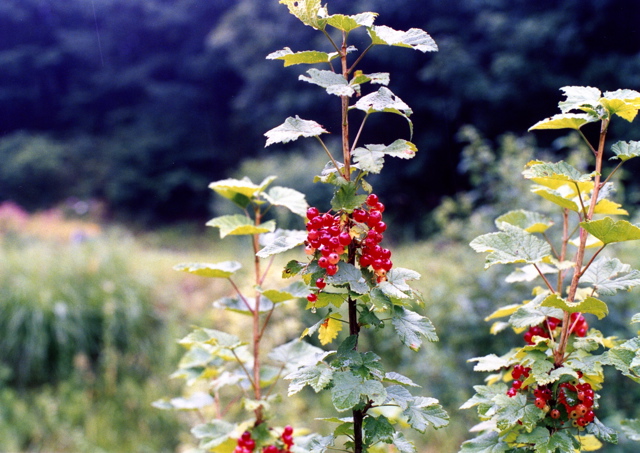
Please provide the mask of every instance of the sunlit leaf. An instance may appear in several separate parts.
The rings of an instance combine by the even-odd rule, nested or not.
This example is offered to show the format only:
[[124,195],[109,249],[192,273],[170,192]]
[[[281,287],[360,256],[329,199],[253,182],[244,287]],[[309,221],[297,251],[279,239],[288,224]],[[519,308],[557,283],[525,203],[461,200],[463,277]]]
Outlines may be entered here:
[[626,437],[633,441],[640,441],[640,419],[626,419],[621,421],[621,428]]
[[412,28],[407,31],[398,31],[386,26],[375,26],[368,29],[373,45],[387,45],[411,48],[424,52],[438,50],[438,46],[428,33],[420,29]]
[[581,301],[573,302],[566,301],[555,294],[547,296],[540,306],[545,307],[552,307],[560,309],[570,313],[589,313],[594,315],[601,319],[605,317],[608,313],[608,307],[604,302],[593,297],[589,297]]
[[355,108],[363,111],[368,114],[379,112],[385,112],[397,114],[405,118],[409,125],[411,136],[413,133],[413,124],[409,118],[409,116],[413,113],[407,104],[406,104],[386,87],[382,87],[376,92],[374,92],[360,98],[351,108]]
[[595,214],[612,215],[628,215],[628,211],[622,209],[620,204],[607,199],[602,199],[597,202],[594,212]]
[[464,442],[461,446],[460,453],[504,453],[511,449],[508,444],[500,440],[498,433],[493,431],[489,431],[473,439]]
[[190,431],[196,438],[201,440],[200,447],[209,449],[220,445],[226,441],[235,428],[235,425],[223,420],[216,419],[204,424],[197,425]]
[[307,71],[308,76],[300,75],[298,79],[309,83],[317,85],[325,89],[328,94],[332,94],[338,96],[353,96],[356,92],[355,88],[351,86],[344,76],[335,72],[328,70],[320,70],[313,68]]
[[291,13],[305,24],[319,30],[324,30],[328,15],[325,7],[321,7],[321,0],[280,0],[280,3],[286,5]]
[[585,107],[589,107],[593,110],[598,104],[601,97],[601,92],[599,89],[592,87],[570,86],[566,86],[559,89],[566,95],[566,100],[559,103],[560,110],[565,113],[571,110],[581,109]]
[[478,362],[474,367],[474,371],[482,372],[497,371],[503,368],[507,368],[510,362],[508,358],[503,357],[499,357],[493,353],[483,357],[479,357],[468,359],[468,362]]
[[217,193],[226,198],[231,200],[238,205],[244,208],[248,205],[253,197],[265,189],[277,177],[271,176],[267,178],[259,185],[254,184],[250,179],[246,177],[240,180],[231,178],[218,181],[212,183],[208,186]]
[[322,126],[315,122],[310,120],[304,120],[296,116],[295,118],[291,117],[287,118],[283,124],[272,129],[264,134],[267,138],[265,147],[275,143],[285,143],[296,140],[301,137],[311,137],[318,136],[325,133],[328,133]]
[[423,339],[432,342],[439,341],[434,327],[429,319],[417,313],[400,306],[395,306],[393,312],[392,323],[401,341],[411,349],[415,351],[419,350],[422,344]]
[[602,219],[585,222],[581,222],[579,225],[592,235],[601,241],[606,244],[640,239],[640,227],[636,226],[625,220],[614,220],[608,216]]
[[536,186],[531,191],[536,194],[550,201],[563,208],[565,208],[575,212],[578,212],[580,208],[576,202],[571,199],[566,198],[565,194],[562,193],[556,190],[541,186]]
[[265,247],[256,253],[256,255],[261,258],[267,258],[273,255],[285,252],[303,244],[307,236],[307,232],[303,230],[284,230],[278,229],[271,233],[265,233],[261,235],[260,242]]
[[554,162],[531,161],[527,164],[525,169],[522,173],[525,178],[530,179],[536,183],[542,185],[555,189],[568,182],[575,183],[581,183],[585,182],[590,183],[596,172],[588,174],[584,174],[571,165],[564,161]]
[[242,267],[241,263],[234,261],[227,261],[213,264],[211,263],[182,263],[173,267],[173,270],[185,272],[204,277],[217,278],[229,278],[238,270]]
[[272,302],[275,303],[279,303],[287,301],[298,298],[304,297],[310,293],[306,285],[302,281],[298,281],[281,290],[271,289],[261,291],[261,294]]
[[277,60],[284,60],[284,67],[300,64],[310,64],[327,63],[339,55],[336,53],[329,54],[324,52],[316,51],[309,51],[293,52],[290,48],[286,47],[285,48],[267,55],[266,59]]
[[338,14],[332,15],[327,18],[327,24],[337,29],[348,33],[355,29],[363,26],[368,27],[372,26],[378,14],[371,12],[365,12],[351,16]]
[[264,192],[264,197],[271,205],[284,207],[286,208],[295,214],[304,218],[306,216],[306,212],[308,205],[304,194],[294,189],[278,186],[274,186],[265,193]]
[[522,304],[512,304],[504,306],[499,308],[490,315],[483,320],[487,321],[494,319],[509,316],[519,308]]
[[564,114],[558,114],[540,121],[529,128],[529,131],[547,129],[570,129],[579,130],[583,125],[593,121],[593,117],[587,114],[582,114],[566,113]]
[[355,162],[359,164],[362,170],[372,173],[379,173],[383,167],[385,155],[405,159],[409,159],[414,157],[417,151],[417,147],[412,143],[408,141],[400,139],[387,146],[383,145],[365,145],[365,147],[357,147],[352,153]]
[[208,406],[212,405],[215,401],[212,396],[207,393],[201,392],[195,392],[187,397],[183,397],[171,398],[170,403],[174,409],[183,410],[190,410],[201,409]]
[[489,252],[486,258],[485,269],[495,264],[518,263],[536,263],[540,262],[551,254],[551,248],[549,244],[541,239],[519,228],[503,223],[504,231],[482,235],[473,240],[469,245],[477,252]]
[[386,398],[386,393],[384,388],[379,381],[371,380],[366,380],[360,376],[355,375],[350,371],[340,371],[333,374],[333,382],[334,385],[331,391],[332,401],[335,408],[340,412],[351,409],[359,403],[362,396],[380,405]]
[[449,422],[449,416],[439,403],[438,399],[426,397],[416,397],[409,402],[409,406],[403,411],[403,415],[405,415],[410,426],[419,432],[424,433],[430,426],[436,429],[446,426]]
[[331,342],[336,338],[343,327],[342,321],[340,320],[341,316],[339,313],[336,313],[325,319],[320,326],[318,330],[318,337],[321,344],[325,345]]
[[609,159],[619,159],[623,161],[626,161],[632,158],[640,156],[640,141],[631,141],[627,142],[619,141],[613,145],[611,149],[615,156]]
[[292,370],[304,366],[309,366],[317,364],[327,353],[323,350],[299,339],[298,338],[279,346],[271,350],[268,355],[270,359],[283,365]]
[[274,231],[276,226],[275,221],[271,220],[258,225],[256,225],[252,219],[244,215],[236,214],[217,217],[206,223],[206,226],[215,227],[219,228],[221,239],[229,235],[251,235],[265,233]]
[[330,366],[323,362],[321,362],[314,365],[303,367],[287,375],[284,379],[292,381],[291,382],[288,389],[288,395],[290,396],[302,390],[307,385],[313,388],[316,393],[324,389],[331,381],[334,371]]
[[521,210],[514,210],[502,215],[495,220],[496,226],[501,229],[500,225],[503,223],[507,223],[520,228],[530,233],[541,233],[545,231],[554,224],[550,218],[536,212]]

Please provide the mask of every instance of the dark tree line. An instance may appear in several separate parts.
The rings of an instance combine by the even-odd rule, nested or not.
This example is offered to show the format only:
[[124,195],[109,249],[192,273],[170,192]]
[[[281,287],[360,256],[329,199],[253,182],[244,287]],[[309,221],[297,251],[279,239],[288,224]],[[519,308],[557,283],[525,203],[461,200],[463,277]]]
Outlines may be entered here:
[[[209,181],[223,177],[244,158],[265,156],[263,133],[294,114],[316,120],[335,132],[339,128],[318,88],[296,81],[306,67],[283,68],[281,63],[263,59],[269,53],[287,46],[297,51],[317,47],[312,34],[298,23],[277,0],[66,0],[3,0],[0,5],[0,200],[11,199],[35,210],[72,196],[102,198],[117,217],[143,222],[164,222],[209,218]],[[424,212],[435,206],[443,194],[450,194],[467,186],[456,170],[462,145],[454,138],[462,125],[473,124],[489,139],[508,131],[522,133],[538,119],[554,113],[561,85],[593,85],[609,91],[619,88],[640,89],[640,3],[626,0],[453,0],[445,2],[438,0],[330,0],[329,11],[350,14],[368,10],[380,13],[379,22],[397,29],[422,28],[431,33],[441,49],[438,53],[396,52],[376,49],[370,62],[372,69],[392,72],[391,89],[414,109],[415,141],[420,151],[412,166],[394,167],[393,176],[375,183],[383,194],[394,184],[408,184],[412,195],[392,201],[409,222],[416,208]],[[407,126],[382,117],[366,138],[367,143],[386,143],[385,130]],[[282,147],[289,152],[297,147]]]

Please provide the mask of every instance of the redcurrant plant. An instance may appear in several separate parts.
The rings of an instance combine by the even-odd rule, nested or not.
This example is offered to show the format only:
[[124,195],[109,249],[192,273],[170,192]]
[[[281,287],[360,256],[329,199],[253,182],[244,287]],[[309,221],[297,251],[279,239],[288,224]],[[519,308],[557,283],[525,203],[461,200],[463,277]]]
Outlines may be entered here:
[[295,443],[293,426],[271,426],[280,396],[274,389],[279,378],[306,364],[314,363],[325,353],[320,349],[298,339],[273,348],[266,355],[261,346],[268,333],[269,322],[278,306],[287,301],[306,296],[308,291],[302,282],[296,282],[283,289],[267,288],[267,278],[274,257],[278,254],[298,246],[306,235],[305,231],[277,229],[275,220],[265,220],[272,208],[280,207],[304,217],[308,207],[304,195],[292,189],[271,185],[276,177],[270,177],[256,185],[248,179],[226,179],[212,183],[210,187],[218,194],[234,203],[243,213],[214,218],[206,224],[219,229],[221,237],[238,235],[247,236],[250,244],[242,245],[241,250],[250,251],[253,279],[247,282],[239,282],[236,275],[243,265],[236,260],[217,263],[185,263],[177,265],[174,269],[199,276],[227,280],[232,295],[214,303],[214,307],[246,316],[247,322],[245,339],[224,331],[203,327],[197,328],[178,342],[187,349],[173,377],[185,379],[189,388],[194,389],[188,396],[162,400],[155,403],[156,408],[196,411],[202,422],[193,427],[192,433],[199,441],[199,450],[221,453],[292,453]]
[[[529,129],[573,129],[582,137],[591,155],[584,159],[586,169],[593,158],[593,171],[584,173],[566,162],[530,161],[523,171],[524,177],[534,183],[532,191],[549,202],[553,212],[541,213],[522,209],[509,212],[495,219],[499,232],[478,236],[470,245],[476,252],[488,252],[485,268],[498,264],[524,264],[506,279],[512,282],[540,282],[533,288],[531,300],[499,307],[488,319],[509,318],[492,325],[492,333],[510,329],[522,335],[522,344],[501,356],[493,354],[474,359],[476,371],[493,372],[487,379],[487,385],[475,387],[476,394],[462,408],[476,407],[483,422],[475,429],[481,435],[462,444],[461,452],[520,452],[533,451],[541,453],[588,451],[597,450],[604,442],[617,443],[617,432],[603,425],[597,417],[599,394],[604,384],[603,366],[613,366],[634,380],[640,383],[639,338],[621,343],[592,327],[594,321],[609,315],[608,305],[600,298],[640,285],[640,271],[603,252],[610,244],[640,239],[640,227],[612,216],[628,215],[621,205],[611,200],[614,190],[612,177],[624,162],[640,155],[640,141],[617,142],[607,150],[606,137],[611,121],[621,118],[631,123],[640,109],[640,93],[630,90],[601,93],[599,89],[591,87],[563,87],[565,100],[559,103],[561,113],[539,122]],[[594,145],[582,132],[594,125],[599,127]],[[605,157],[619,162],[614,168],[605,169]]]
[[[285,276],[301,275],[308,287],[307,308],[320,316],[320,320],[304,332],[303,336],[317,334],[323,346],[338,340],[337,349],[326,351],[322,359],[310,365],[300,367],[285,378],[290,380],[289,395],[295,394],[308,385],[316,392],[330,391],[332,404],[338,412],[351,412],[349,417],[328,419],[337,426],[331,435],[315,439],[309,450],[314,453],[332,451],[373,452],[390,443],[401,453],[416,452],[415,446],[395,426],[403,421],[423,434],[429,426],[439,428],[448,424],[448,416],[435,398],[412,395],[408,389],[417,385],[397,372],[385,371],[380,357],[371,351],[363,351],[359,340],[362,329],[380,329],[389,324],[394,327],[401,342],[416,352],[425,341],[437,341],[435,329],[429,320],[412,309],[414,305],[423,306],[422,297],[406,283],[421,276],[415,271],[394,266],[390,252],[383,242],[387,226],[383,219],[385,207],[365,178],[381,172],[386,156],[411,159],[418,149],[410,141],[399,139],[390,144],[359,144],[368,118],[374,113],[387,112],[405,117],[412,131],[411,109],[387,87],[391,78],[388,73],[364,73],[356,68],[366,53],[378,46],[400,46],[425,52],[438,50],[434,40],[423,30],[398,31],[385,26],[374,25],[377,14],[370,12],[353,15],[331,14],[316,0],[281,0],[294,16],[326,37],[330,52],[310,50],[295,52],[288,48],[269,54],[268,59],[283,60],[285,65],[310,64],[323,65],[324,69],[311,68],[300,80],[319,86],[336,99],[340,114],[341,146],[339,157],[335,157],[321,137],[327,130],[314,121],[290,117],[282,124],[267,132],[267,145],[292,141],[302,137],[315,137],[330,160],[315,181],[334,185],[330,211],[322,212],[316,207],[308,208],[305,244],[307,260],[290,262],[284,271]],[[354,32],[368,35],[370,44],[361,53],[349,43]],[[354,139],[350,133],[351,117],[360,117]],[[373,83],[382,86],[366,95],[364,89]],[[346,336],[339,334],[347,326]]]

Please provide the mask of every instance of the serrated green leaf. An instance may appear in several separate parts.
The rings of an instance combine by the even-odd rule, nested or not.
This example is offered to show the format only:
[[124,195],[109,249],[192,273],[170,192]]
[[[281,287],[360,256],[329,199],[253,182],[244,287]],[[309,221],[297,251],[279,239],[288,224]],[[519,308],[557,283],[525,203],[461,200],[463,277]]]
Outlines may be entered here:
[[325,363],[321,362],[315,365],[303,367],[287,375],[284,379],[291,381],[288,391],[288,395],[290,396],[300,391],[308,384],[317,393],[328,386],[332,379],[334,370]]
[[242,267],[241,263],[234,261],[227,261],[213,264],[211,263],[181,263],[174,266],[173,270],[185,272],[204,277],[215,278],[229,278],[238,270]]
[[477,385],[473,387],[476,394],[462,405],[459,409],[469,409],[478,405],[478,413],[483,417],[489,410],[493,411],[493,407],[495,406],[494,399],[496,396],[504,394],[507,392],[507,387],[503,382],[498,384],[489,386],[487,385]]
[[355,162],[360,166],[361,170],[375,174],[380,173],[384,163],[384,156],[387,155],[404,159],[409,159],[415,156],[417,149],[414,144],[405,140],[397,140],[388,146],[382,145],[365,145],[365,148],[360,147],[355,149],[352,153]]
[[560,110],[564,113],[575,109],[582,110],[585,106],[594,109],[598,104],[602,95],[599,89],[592,87],[570,86],[566,86],[559,89],[566,95],[566,100],[559,103]]
[[305,24],[319,30],[324,30],[328,15],[325,7],[321,7],[321,0],[280,0],[280,3],[286,5],[291,13]]
[[271,205],[276,206],[285,207],[293,213],[301,217],[306,218],[306,211],[309,206],[307,202],[304,194],[296,190],[290,188],[278,186],[273,186],[268,192],[264,193],[264,197]]
[[631,268],[631,266],[620,262],[617,258],[600,257],[589,266],[580,279],[581,282],[590,283],[599,295],[614,295],[617,291],[628,290],[636,286],[640,285],[640,271]]
[[385,87],[381,87],[376,91],[359,99],[353,107],[367,113],[382,112],[389,112],[398,114],[402,116],[407,117],[411,115],[412,111],[406,103],[405,103],[390,90]]
[[495,264],[520,263],[526,263],[533,264],[541,262],[542,260],[551,255],[551,248],[548,243],[525,231],[519,228],[503,223],[504,232],[491,233],[480,236],[473,240],[469,245],[477,252],[490,252],[486,259],[485,268],[488,268]]
[[527,430],[533,430],[538,421],[542,419],[545,415],[543,411],[539,409],[534,405],[527,402],[526,395],[519,393],[513,397],[509,397],[506,393],[495,396],[493,400],[497,406],[496,419],[498,429],[505,430],[517,425],[521,426]]
[[369,82],[373,84],[379,84],[387,86],[390,81],[390,77],[389,73],[375,73],[365,74],[360,71],[356,71],[350,83],[352,85],[360,85]]
[[437,51],[438,47],[436,43],[428,33],[421,29],[413,28],[406,31],[398,31],[386,26],[375,26],[368,29],[369,34],[374,45],[386,45],[412,48],[422,52],[433,51]]
[[201,447],[206,444],[206,448],[212,448],[220,445],[227,440],[235,428],[235,425],[222,420],[214,420],[210,422],[198,425],[192,428],[191,432],[196,438],[201,440]]
[[556,294],[553,294],[546,297],[544,301],[541,304],[542,307],[555,307],[570,313],[588,313],[596,315],[600,319],[604,318],[608,313],[608,307],[604,302],[593,297],[589,297],[581,301],[571,302],[565,300],[561,298]]
[[523,210],[515,210],[504,214],[495,220],[496,226],[500,229],[503,222],[520,228],[530,233],[543,233],[550,227],[553,225],[553,221],[546,216],[535,212]]
[[275,143],[285,143],[296,140],[301,137],[314,137],[328,132],[319,124],[310,120],[304,120],[297,116],[295,118],[291,117],[287,118],[283,124],[272,129],[264,134],[267,138],[265,147]]
[[526,179],[530,179],[539,184],[544,185],[556,190],[559,186],[568,182],[579,183],[590,182],[596,173],[584,174],[571,165],[564,161],[554,162],[549,162],[533,161],[528,163],[525,169],[522,173]]
[[531,191],[537,195],[550,201],[563,208],[568,209],[575,212],[579,212],[580,208],[576,202],[570,199],[566,198],[565,194],[559,191],[546,187],[540,186],[536,186]]
[[265,233],[274,231],[276,226],[275,221],[271,220],[263,223],[259,225],[255,225],[253,220],[246,216],[238,214],[234,215],[228,215],[214,218],[206,223],[206,226],[215,227],[219,228],[221,239],[229,235],[251,235]]
[[407,377],[395,372],[389,372],[385,374],[384,381],[395,384],[401,384],[406,386],[419,387],[420,386]]
[[356,93],[356,89],[350,85],[348,80],[342,75],[332,71],[312,68],[307,71],[308,77],[300,74],[299,79],[300,80],[320,86],[326,90],[328,94],[339,96],[352,96]]
[[407,409],[414,398],[408,390],[404,387],[400,385],[393,385],[386,388],[387,394],[387,401],[385,401],[385,404],[395,404],[403,410]]
[[414,294],[413,289],[405,282],[420,279],[420,274],[412,270],[398,267],[399,268],[393,268],[387,275],[387,280],[379,284],[379,288],[383,293],[392,298],[401,299],[406,299],[411,298]]
[[355,29],[363,26],[368,27],[372,26],[378,14],[373,12],[364,12],[356,15],[350,16],[338,14],[332,15],[327,18],[327,24],[337,29],[348,33]]
[[618,440],[618,436],[616,432],[612,429],[607,427],[596,417],[593,422],[588,425],[586,431],[589,433],[595,435],[599,439],[605,442],[613,444],[617,444]]
[[349,285],[349,289],[359,294],[366,294],[370,289],[365,280],[360,269],[349,263],[341,262],[339,265],[338,271],[335,275],[326,277],[326,283],[333,285]]
[[612,146],[612,152],[616,155],[612,157],[611,156],[610,160],[616,159],[620,159],[624,162],[632,158],[640,156],[640,141],[631,141],[627,142],[619,141]]
[[415,445],[410,441],[405,438],[404,434],[400,432],[395,432],[392,444],[396,447],[398,453],[417,453]]
[[461,446],[460,453],[506,453],[510,448],[507,443],[500,440],[499,434],[493,431],[489,431],[473,439],[464,442]]
[[365,441],[366,445],[372,445],[381,442],[389,444],[393,442],[393,436],[395,432],[395,428],[383,414],[377,417],[369,416],[365,418],[363,426]]
[[173,409],[182,410],[192,410],[201,409],[208,406],[212,405],[216,402],[208,393],[200,392],[195,392],[187,397],[179,397],[170,399],[170,404]]
[[415,351],[419,350],[422,344],[423,339],[432,342],[439,341],[434,327],[429,319],[403,307],[399,306],[395,306],[393,312],[392,323],[403,344]]
[[231,178],[213,182],[208,186],[213,190],[220,195],[235,202],[241,207],[245,207],[255,195],[261,191],[277,177],[271,176],[260,185],[254,184],[250,179],[246,177],[240,180]]
[[576,448],[579,448],[579,444],[576,438],[566,431],[564,430],[559,430],[554,433],[548,438],[547,442],[542,442],[536,445],[536,453],[563,453],[575,451]]
[[299,339],[295,339],[289,342],[272,349],[268,355],[269,359],[286,366],[286,368],[292,370],[304,366],[308,366],[315,365],[327,355],[325,351]]
[[543,445],[548,444],[550,435],[549,430],[543,427],[536,427],[533,431],[519,434],[516,439],[517,443],[522,444],[526,444],[534,446],[536,453],[538,453],[538,444]]
[[246,343],[240,341],[239,337],[219,330],[204,328],[197,328],[186,336],[178,341],[179,344],[186,348],[190,348],[195,345],[202,344],[214,345],[230,349],[234,349],[241,346],[245,345]]
[[362,396],[380,405],[386,398],[386,393],[384,388],[379,381],[371,380],[365,380],[349,371],[334,372],[333,381],[334,386],[331,391],[332,401],[335,408],[340,412],[351,409],[359,403]]
[[343,210],[350,212],[362,205],[366,199],[366,195],[358,194],[358,188],[356,184],[352,182],[343,185],[335,192],[331,202],[332,210],[337,211]]
[[449,416],[439,403],[438,399],[426,397],[415,397],[409,404],[407,408],[403,411],[403,415],[405,415],[410,426],[419,432],[424,433],[429,426],[431,426],[436,429],[446,426],[449,422]]
[[580,223],[580,226],[592,235],[601,241],[606,244],[640,239],[640,227],[636,226],[625,220],[614,220],[608,216],[604,218]]
[[[256,298],[224,297],[214,302],[213,305],[215,308],[219,308],[245,315],[250,315],[256,309]],[[260,298],[259,311],[261,313],[267,312],[273,310],[274,303],[265,297],[261,296]]]
[[562,318],[563,315],[561,310],[557,308],[541,306],[541,303],[545,300],[546,296],[545,294],[541,294],[529,302],[520,306],[511,316],[509,322],[514,328],[524,328],[538,325],[545,321],[546,317],[551,317]]
[[307,232],[303,230],[286,230],[278,229],[271,233],[266,233],[261,235],[260,242],[264,247],[256,253],[256,256],[263,258],[282,253],[286,251],[290,250],[303,244],[307,236]]
[[293,283],[287,287],[281,290],[270,289],[268,290],[261,290],[261,294],[272,302],[275,303],[279,303],[298,298],[304,297],[310,293],[306,285],[302,281],[298,281]]
[[640,323],[640,313],[636,313],[638,314],[633,315],[632,320],[631,318],[631,323]]
[[327,63],[339,55],[336,53],[328,53],[317,51],[309,51],[293,52],[290,48],[286,47],[279,51],[273,52],[267,55],[266,59],[275,60],[283,60],[285,68],[286,67],[299,64],[310,64]]

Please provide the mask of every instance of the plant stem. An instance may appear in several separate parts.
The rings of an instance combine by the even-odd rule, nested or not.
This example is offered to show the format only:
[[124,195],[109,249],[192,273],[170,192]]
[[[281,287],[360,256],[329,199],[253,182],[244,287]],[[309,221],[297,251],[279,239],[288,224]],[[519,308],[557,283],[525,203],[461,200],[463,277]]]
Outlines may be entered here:
[[[598,147],[596,151],[591,145],[589,145],[595,154],[595,169],[594,186],[592,192],[589,208],[583,221],[587,222],[591,220],[594,214],[601,186],[600,182],[601,178],[602,165],[606,135],[609,120],[603,119],[601,125]],[[579,231],[580,241],[575,261],[574,271],[567,297],[567,302],[574,302],[577,291],[580,278],[584,271],[583,266],[584,259],[588,234],[584,228],[580,227]],[[556,366],[559,367],[564,363],[568,340],[571,329],[569,325],[570,317],[570,313],[564,312],[561,335],[558,347],[554,352],[554,361]]]
[[[260,300],[261,294],[259,290],[255,291],[255,308],[252,314],[253,322],[252,330],[253,344],[253,383],[254,397],[258,402],[261,398],[260,371],[260,342],[261,338],[260,319]],[[255,281],[256,287],[259,287],[262,279],[260,262],[260,258],[256,255],[260,249],[258,233],[251,236],[254,256],[254,265]],[[258,426],[263,422],[263,415],[262,406],[258,405],[254,412],[256,417],[255,425]],[[254,221],[256,226],[261,225],[261,218],[262,214],[258,205],[254,209]]]
[[[341,115],[342,123],[341,127],[342,133],[342,145],[344,169],[344,177],[346,181],[350,181],[350,172],[351,174],[350,163],[351,159],[349,141],[349,125],[348,116],[349,102],[350,98],[347,96],[341,96]],[[340,54],[343,78],[348,81],[349,73],[347,58],[347,48],[346,35],[343,31],[343,40]]]

